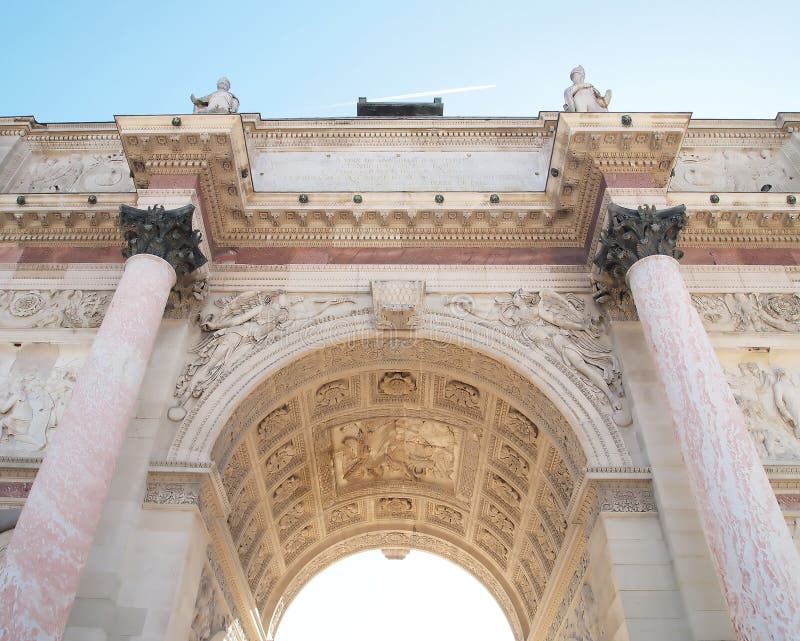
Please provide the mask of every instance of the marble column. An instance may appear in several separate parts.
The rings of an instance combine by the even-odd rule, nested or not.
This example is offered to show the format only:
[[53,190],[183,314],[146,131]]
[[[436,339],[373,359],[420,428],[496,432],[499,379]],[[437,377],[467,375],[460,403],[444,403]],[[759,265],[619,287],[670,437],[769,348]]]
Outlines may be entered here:
[[738,639],[745,641],[791,641],[797,639],[800,629],[800,560],[767,477],[709,338],[694,307],[676,261],[683,254],[674,248],[679,231],[686,224],[683,206],[660,211],[642,206],[638,211],[610,205],[610,227],[601,240],[601,249],[595,263],[613,277],[626,277],[671,413],[676,437],[682,453],[704,531],[720,579]]
[[197,248],[200,236],[191,230],[192,206],[170,211],[155,207],[146,211],[123,206],[120,218],[127,246],[122,252],[128,259],[116,291],[73,388],[72,393],[21,514],[0,569],[0,641],[55,641],[61,639],[105,501],[125,434],[135,409],[136,402],[170,290],[179,275],[186,274],[206,261]]

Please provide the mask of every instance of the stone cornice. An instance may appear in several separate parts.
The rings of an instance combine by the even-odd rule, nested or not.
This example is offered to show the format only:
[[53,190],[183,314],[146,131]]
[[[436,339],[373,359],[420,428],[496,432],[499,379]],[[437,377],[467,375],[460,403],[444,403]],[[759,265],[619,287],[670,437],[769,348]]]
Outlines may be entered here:
[[[536,118],[365,119],[339,118],[265,120],[256,115],[180,115],[180,125],[172,125],[172,116],[118,116],[115,122],[38,124],[31,118],[0,118],[0,134],[26,138],[14,147],[15,164],[31,153],[124,151],[138,189],[149,187],[154,176],[198,176],[198,196],[207,221],[209,239],[215,247],[377,247],[583,248],[593,232],[605,175],[639,175],[668,205],[686,202],[689,220],[681,244],[686,247],[794,247],[800,240],[800,217],[785,193],[719,193],[719,202],[711,204],[708,192],[664,192],[679,151],[700,147],[761,148],[796,157],[798,114],[785,113],[772,120],[692,120],[684,113],[635,113],[627,126],[618,114],[542,113]],[[349,192],[308,193],[307,202],[300,202],[298,193],[254,192],[248,155],[266,151],[337,150],[470,151],[548,151],[553,147],[545,191],[499,192],[493,203],[489,192],[446,192],[443,202],[435,202],[436,192],[367,192],[358,204]],[[87,203],[88,194],[56,193],[25,194],[25,205],[17,205],[17,193],[0,194],[0,240],[28,246],[108,246],[116,243],[116,220],[111,205],[136,204],[134,193],[98,193],[96,205]],[[640,189],[615,186],[614,191],[633,194]]]

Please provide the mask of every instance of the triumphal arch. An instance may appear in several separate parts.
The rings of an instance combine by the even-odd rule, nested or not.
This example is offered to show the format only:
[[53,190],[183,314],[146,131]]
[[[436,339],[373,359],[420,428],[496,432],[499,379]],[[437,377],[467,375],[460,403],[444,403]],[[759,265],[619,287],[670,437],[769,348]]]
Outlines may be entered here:
[[450,118],[434,105],[358,103],[361,117],[269,120],[239,109],[228,80],[194,103],[193,114],[118,116],[112,122],[43,124],[30,117],[0,117],[0,609],[1,640],[265,641],[273,639],[287,606],[314,574],[347,555],[373,548],[399,560],[412,548],[449,558],[479,579],[499,602],[518,641],[791,641],[800,629],[800,563],[796,550],[800,496],[800,114],[782,113],[770,120],[696,120],[688,113],[617,113],[576,67],[563,111],[524,118]]

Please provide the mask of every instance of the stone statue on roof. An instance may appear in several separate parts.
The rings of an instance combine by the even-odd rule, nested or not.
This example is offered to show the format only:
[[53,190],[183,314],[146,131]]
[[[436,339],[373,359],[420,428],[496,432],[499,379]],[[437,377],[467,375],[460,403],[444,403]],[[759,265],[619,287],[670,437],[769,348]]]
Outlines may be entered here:
[[585,72],[582,66],[578,66],[571,71],[570,78],[574,83],[564,91],[564,110],[568,112],[607,112],[611,97],[611,90],[607,90],[603,96],[592,84],[585,83]]
[[230,114],[238,112],[239,104],[239,100],[229,91],[230,87],[230,81],[225,77],[221,77],[217,83],[217,90],[208,95],[198,98],[191,94],[190,99],[194,105],[193,113],[198,114]]

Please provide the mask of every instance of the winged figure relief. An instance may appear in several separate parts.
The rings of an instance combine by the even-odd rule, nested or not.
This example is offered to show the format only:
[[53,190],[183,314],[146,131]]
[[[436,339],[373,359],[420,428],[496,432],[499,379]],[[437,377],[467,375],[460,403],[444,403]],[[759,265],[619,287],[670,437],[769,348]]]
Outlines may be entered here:
[[204,334],[198,342],[190,351],[194,355],[177,381],[174,395],[181,407],[191,398],[199,398],[213,383],[221,378],[230,370],[232,365],[246,356],[252,349],[277,331],[284,330],[312,319],[329,307],[346,303],[353,303],[354,299],[344,298],[312,301],[313,313],[304,315],[294,313],[293,308],[304,302],[303,297],[293,297],[279,291],[250,291],[220,299],[214,303],[221,311],[199,316],[199,324]]

